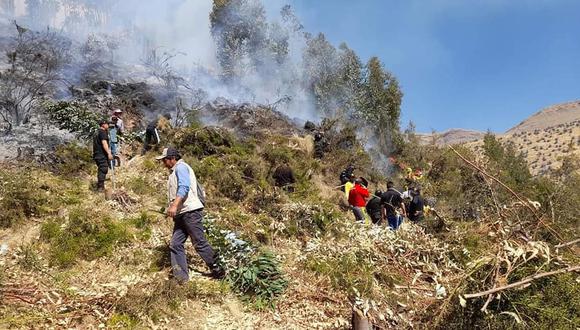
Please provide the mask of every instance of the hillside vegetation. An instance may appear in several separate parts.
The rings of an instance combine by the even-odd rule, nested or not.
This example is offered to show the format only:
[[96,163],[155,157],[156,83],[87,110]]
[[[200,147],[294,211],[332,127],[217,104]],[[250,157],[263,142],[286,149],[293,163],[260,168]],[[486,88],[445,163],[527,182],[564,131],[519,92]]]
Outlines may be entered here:
[[[184,288],[169,280],[168,242],[172,222],[157,212],[165,203],[165,172],[150,154],[135,157],[115,172],[116,188],[105,197],[88,190],[94,171],[86,147],[71,144],[62,148],[51,165],[16,163],[2,169],[2,208],[11,212],[2,214],[3,238],[9,238],[10,248],[2,260],[2,326],[9,327],[104,325],[113,328],[200,326],[227,328],[253,327],[270,328],[348,328],[353,307],[380,327],[459,328],[572,328],[580,325],[577,277],[573,272],[534,280],[531,285],[467,300],[465,294],[502,286],[544,272],[573,267],[578,262],[576,246],[554,247],[577,236],[577,204],[580,200],[578,174],[572,171],[574,159],[557,175],[559,179],[533,179],[517,156],[490,137],[486,144],[487,163],[478,165],[517,192],[518,198],[459,158],[452,150],[420,145],[410,136],[399,160],[430,167],[422,182],[426,196],[435,197],[439,217],[431,216],[419,225],[407,223],[395,233],[387,229],[356,224],[351,213],[343,209],[343,195],[335,189],[338,170],[353,162],[361,169],[357,173],[370,178],[371,186],[384,188],[385,177],[371,171],[370,160],[356,139],[347,147],[335,143],[321,160],[313,158],[306,142],[310,137],[276,135],[275,128],[259,139],[248,137],[241,139],[228,130],[194,125],[164,132],[182,152],[206,187],[208,196],[207,224],[210,241],[219,249],[228,270],[227,279],[220,282],[196,275]],[[286,193],[273,186],[271,171],[279,163],[289,163],[298,178],[295,193]],[[348,128],[327,130],[332,142],[345,140]],[[203,272],[203,262],[191,252],[192,269]],[[468,149],[459,148],[460,155],[473,159]],[[391,178],[402,180],[402,174],[394,173]],[[18,182],[30,182],[23,189]]]
[[[0,173],[0,328],[217,329],[368,329],[372,325],[380,329],[580,329],[578,229],[580,194],[580,166],[577,152],[552,151],[559,167],[545,167],[545,175],[534,177],[518,145],[502,143],[501,138],[487,133],[476,152],[471,146],[442,147],[434,143],[421,144],[413,130],[400,131],[402,93],[398,81],[375,56],[363,62],[345,43],[335,48],[324,35],[307,33],[289,5],[280,10],[280,22],[270,22],[260,0],[215,0],[207,21],[216,51],[217,68],[198,66],[177,69],[174,60],[183,54],[161,49],[147,30],[128,22],[125,30],[109,29],[108,22],[125,22],[124,12],[109,1],[62,0],[29,2],[16,21],[0,22],[0,98],[1,162]],[[169,244],[173,223],[165,216],[167,171],[154,157],[167,145],[178,148],[208,193],[205,220],[206,233],[227,273],[223,280],[210,279],[198,254],[187,244],[191,281],[181,284],[170,276]],[[390,179],[402,190],[410,169],[423,170],[418,181],[432,211],[421,223],[406,222],[397,230],[357,223],[338,185],[340,171],[353,163],[357,175],[368,179],[370,191],[383,190]],[[104,194],[95,191],[96,170],[91,148],[96,122],[120,108],[127,129],[121,149],[122,165],[109,173]],[[141,156],[144,128],[157,117],[162,144]],[[272,173],[282,164],[292,168],[296,181],[292,192],[277,187]],[[12,1],[0,3],[3,15],[17,14]],[[164,0],[153,4],[169,10]],[[155,24],[160,29],[170,22]]]

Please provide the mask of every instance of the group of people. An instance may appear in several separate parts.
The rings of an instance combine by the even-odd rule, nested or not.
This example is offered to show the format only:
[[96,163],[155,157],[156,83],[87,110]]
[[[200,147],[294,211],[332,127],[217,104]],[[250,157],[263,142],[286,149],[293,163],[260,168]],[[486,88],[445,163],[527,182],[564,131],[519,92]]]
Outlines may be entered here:
[[[181,283],[189,280],[189,272],[184,244],[189,236],[196,251],[202,258],[210,270],[210,276],[218,280],[225,276],[225,270],[219,263],[218,255],[210,245],[205,235],[205,229],[203,223],[203,216],[205,197],[192,168],[182,160],[179,152],[173,148],[165,148],[160,156],[156,157],[170,172],[167,184],[168,207],[166,215],[174,220],[174,226],[170,243],[170,257],[174,278]],[[93,158],[98,168],[97,181],[97,190],[102,192],[109,168],[117,166],[114,161],[119,151],[119,136],[123,133],[125,128],[121,118],[122,110],[115,110],[110,120],[99,120],[99,128],[93,139]],[[150,123],[146,129],[142,155],[151,149],[151,145],[161,143],[157,129],[161,118]]]
[[368,220],[376,225],[387,225],[393,230],[398,229],[406,217],[413,222],[420,222],[424,217],[425,204],[421,194],[421,185],[411,182],[405,191],[402,193],[396,190],[392,181],[387,181],[387,191],[376,190],[373,195],[369,192],[368,185],[368,181],[362,177],[356,177],[354,174],[355,167],[350,165],[340,174],[341,188],[355,217],[356,221],[363,222]]
[[[174,227],[170,245],[170,257],[174,278],[181,282],[189,280],[187,260],[184,245],[189,236],[197,252],[205,262],[213,278],[224,278],[225,272],[218,261],[219,257],[207,241],[202,220],[205,203],[205,195],[199,184],[192,168],[182,159],[180,154],[175,148],[167,147],[157,158],[169,172],[167,187],[168,207],[165,214],[174,220]],[[420,221],[423,216],[424,203],[421,194],[420,186],[414,185],[403,194],[395,190],[393,182],[387,182],[387,191],[376,190],[374,194],[369,193],[367,180],[362,177],[355,177],[354,173],[355,167],[351,165],[340,174],[341,189],[344,191],[354,215],[357,221],[363,222],[369,219],[376,225],[388,224],[391,229],[395,230],[402,224],[404,215],[412,221]],[[97,190],[103,190],[108,169],[117,166],[114,161],[119,151],[119,136],[125,132],[121,109],[116,109],[109,120],[101,120],[93,141],[93,157],[98,167]],[[290,168],[285,165],[277,168],[273,176],[277,185],[291,193],[294,188],[295,178]],[[157,130],[160,120],[168,120],[167,115],[150,123],[146,128],[142,156],[150,149],[152,144],[159,144],[161,140]]]

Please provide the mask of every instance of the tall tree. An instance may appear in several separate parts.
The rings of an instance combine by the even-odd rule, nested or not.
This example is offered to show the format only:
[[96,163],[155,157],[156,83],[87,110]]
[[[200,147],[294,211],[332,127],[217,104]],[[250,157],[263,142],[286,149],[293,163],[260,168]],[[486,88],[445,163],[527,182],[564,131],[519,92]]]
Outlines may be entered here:
[[362,80],[363,66],[360,59],[354,50],[350,49],[346,43],[342,43],[339,47],[339,72],[338,72],[341,89],[339,105],[349,117],[353,118],[356,117],[360,104],[362,89]]
[[336,48],[328,41],[323,33],[319,33],[316,37],[312,37],[308,36],[306,48],[303,55],[303,62],[307,87],[312,93],[316,101],[318,110],[326,116],[331,116],[336,109],[337,105],[336,101],[340,86],[339,75],[339,59]]
[[267,48],[268,26],[266,21],[265,10],[260,1],[256,0],[214,0],[212,12],[210,14],[210,20],[212,36],[216,42],[218,61],[221,67],[223,76],[227,80],[242,76],[245,73],[261,66],[263,58],[263,51]]
[[389,72],[385,70],[380,60],[376,57],[372,57],[367,63],[364,74],[361,99],[361,104],[359,110],[360,114],[367,122],[373,128],[381,150],[384,153],[391,153],[397,150],[401,144],[400,123],[400,108],[403,94],[399,86],[397,79]]

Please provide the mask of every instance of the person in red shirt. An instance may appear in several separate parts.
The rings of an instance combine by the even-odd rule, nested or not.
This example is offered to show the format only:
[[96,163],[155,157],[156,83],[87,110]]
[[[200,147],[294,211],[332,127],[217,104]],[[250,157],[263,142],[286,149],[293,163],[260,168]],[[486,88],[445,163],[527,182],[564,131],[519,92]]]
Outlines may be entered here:
[[369,192],[367,188],[368,184],[367,180],[361,177],[355,181],[354,187],[350,190],[349,195],[348,201],[350,206],[357,221],[363,222],[365,218],[364,211],[363,211],[366,205],[366,201],[370,196]]

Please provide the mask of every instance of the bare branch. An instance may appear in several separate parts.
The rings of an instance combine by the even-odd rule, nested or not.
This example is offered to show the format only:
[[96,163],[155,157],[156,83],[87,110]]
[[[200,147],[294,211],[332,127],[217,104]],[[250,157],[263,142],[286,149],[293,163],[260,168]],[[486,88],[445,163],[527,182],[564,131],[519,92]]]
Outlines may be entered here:
[[553,246],[556,248],[560,248],[570,246],[576,244],[580,242],[580,238],[573,240],[572,241],[560,244]]
[[463,296],[468,299],[489,295],[509,289],[521,286],[531,282],[538,279],[549,276],[556,275],[568,272],[572,272],[580,270],[580,264],[575,266],[570,266],[570,267],[549,272],[541,273],[528,277],[522,280],[508,285],[495,288],[481,292],[477,293],[469,294]]

